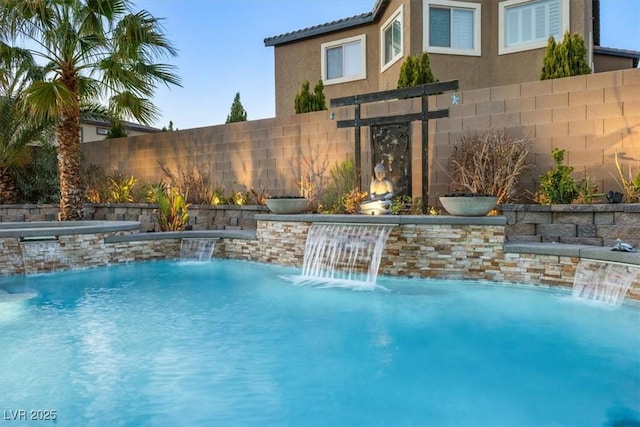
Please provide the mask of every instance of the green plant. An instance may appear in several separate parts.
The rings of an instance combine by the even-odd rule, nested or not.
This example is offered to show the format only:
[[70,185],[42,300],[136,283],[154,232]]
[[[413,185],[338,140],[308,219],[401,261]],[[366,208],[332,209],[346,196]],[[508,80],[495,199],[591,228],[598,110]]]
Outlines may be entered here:
[[249,202],[250,198],[250,194],[249,193],[238,190],[234,190],[231,194],[228,200],[229,200],[230,204],[236,205],[240,206],[245,205]]
[[109,189],[107,201],[109,203],[131,203],[134,201],[133,190],[139,179],[137,177],[131,176],[128,178],[116,175],[107,177]]
[[606,195],[603,193],[599,193],[597,185],[591,183],[589,178],[586,174],[578,184],[578,195],[576,199],[577,203],[591,203],[597,198],[603,197]]
[[230,114],[228,115],[225,123],[229,123],[245,121],[247,120],[247,113],[242,104],[240,100],[240,92],[236,93],[236,94],[232,104]]
[[330,174],[329,181],[320,199],[319,210],[325,213],[336,213],[344,208],[341,199],[345,194],[355,189],[356,185],[356,179],[355,166],[353,160],[347,160],[339,164],[335,164],[328,174]]
[[110,129],[109,129],[105,138],[106,139],[112,139],[117,138],[126,137],[127,135],[126,131],[121,121],[117,120],[112,120],[112,125]]
[[555,163],[554,167],[545,174],[540,176],[540,182],[538,191],[534,199],[539,203],[544,204],[569,204],[578,196],[579,192],[577,184],[571,175],[573,171],[573,167],[563,165],[565,150],[556,148],[552,150],[552,156]]
[[584,41],[580,35],[576,33],[572,35],[566,31],[562,43],[557,43],[553,37],[549,37],[540,77],[541,81],[542,80],[574,76],[579,75],[590,74],[591,70],[588,64],[587,50]]
[[174,67],[163,61],[154,61],[177,53],[163,32],[160,20],[144,10],[133,12],[131,2],[124,0],[97,1],[91,0],[33,2],[29,0],[2,1],[0,9],[0,31],[3,47],[14,48],[32,59],[34,63],[44,64],[44,79],[30,82],[25,91],[32,117],[55,118],[57,122],[56,133],[60,189],[60,220],[79,220],[83,218],[83,192],[81,186],[80,159],[80,130],[79,119],[83,104],[96,104],[102,100],[108,101],[110,117],[131,117],[143,124],[151,124],[160,112],[152,103],[153,95],[159,83],[180,85],[180,78],[172,72]]
[[630,166],[629,168],[627,177],[625,176],[622,165],[619,163],[617,152],[615,155],[615,162],[620,179],[618,183],[623,191],[624,197],[624,202],[629,203],[636,203],[640,202],[640,159],[638,159],[638,172],[634,177]]
[[414,205],[411,197],[407,195],[400,195],[402,196],[397,196],[392,199],[391,205],[389,208],[389,212],[394,215],[398,215],[402,213],[411,212]]
[[160,231],[183,231],[187,228],[189,218],[188,209],[190,205],[186,202],[186,198],[175,188],[166,183],[162,184],[153,186],[149,188],[148,199],[158,204],[158,224]]
[[322,80],[319,80],[314,89],[313,93],[310,92],[309,85],[309,81],[305,81],[302,85],[301,91],[296,94],[294,101],[296,114],[318,111],[327,110],[326,102],[323,90],[324,88]]
[[330,213],[339,214],[357,214],[360,210],[360,206],[363,201],[367,199],[368,193],[364,191],[360,191],[356,189],[352,189],[354,190],[349,191],[341,196],[338,203],[333,206],[333,211]]
[[398,88],[411,87],[417,86],[423,84],[437,82],[438,80],[433,74],[431,70],[429,57],[427,52],[423,52],[421,56],[408,56],[402,65],[397,85]]
[[527,158],[531,144],[530,137],[515,137],[510,135],[505,131],[498,131],[492,129],[482,134],[476,133],[465,136],[453,147],[448,170],[451,179],[450,190],[454,193],[497,196],[499,204],[508,202],[517,196],[520,176],[527,168]]
[[59,184],[57,168],[57,157],[55,147],[51,144],[44,144],[38,147],[32,147],[31,154],[31,161],[24,167],[14,169],[14,175],[17,191],[17,200],[21,203],[35,203],[40,204],[55,203],[59,202]]

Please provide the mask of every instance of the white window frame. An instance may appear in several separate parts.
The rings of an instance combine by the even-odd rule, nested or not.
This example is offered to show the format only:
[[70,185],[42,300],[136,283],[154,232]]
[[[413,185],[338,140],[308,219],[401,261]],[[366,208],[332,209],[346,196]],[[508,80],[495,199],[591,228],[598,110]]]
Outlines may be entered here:
[[[324,85],[329,85],[353,81],[366,79],[366,34],[355,36],[334,41],[321,44],[321,74]],[[360,41],[361,49],[361,73],[357,75],[343,77],[331,79],[327,79],[326,58],[326,51],[331,48],[351,43],[356,41]]]
[[[403,5],[401,5],[390,18],[385,21],[380,30],[380,43],[381,73],[397,62],[404,56],[404,33],[403,10]],[[386,52],[385,51],[385,32],[398,20],[400,21],[401,29],[400,52],[390,59],[388,63],[385,63]]]
[[[506,12],[508,8],[523,5],[528,3],[535,4],[542,0],[509,0],[499,3],[498,9],[498,23],[499,55],[507,54],[524,51],[545,48],[548,42],[549,34],[542,40],[518,45],[510,47],[506,46],[506,33],[507,29],[506,20]],[[560,40],[555,40],[560,43],[565,33],[570,30],[570,1],[566,0],[559,0],[561,11],[561,29]]]
[[96,127],[96,134],[99,135],[108,135],[109,129],[109,128],[100,127]]
[[[481,56],[481,3],[474,3],[449,0],[424,0],[423,5],[423,50],[430,53],[470,56]],[[429,12],[430,6],[452,9],[465,9],[473,11],[473,49],[465,49],[446,47],[430,46],[429,37],[430,16]]]

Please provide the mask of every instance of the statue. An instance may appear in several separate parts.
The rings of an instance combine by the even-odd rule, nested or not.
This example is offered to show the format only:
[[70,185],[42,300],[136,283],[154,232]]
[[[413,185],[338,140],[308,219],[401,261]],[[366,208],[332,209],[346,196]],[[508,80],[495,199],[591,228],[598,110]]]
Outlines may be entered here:
[[361,210],[360,213],[370,215],[388,214],[392,199],[394,195],[393,184],[386,176],[386,172],[384,166],[381,164],[377,164],[374,168],[375,177],[372,181],[370,186],[369,197],[370,200],[363,202],[360,206]]

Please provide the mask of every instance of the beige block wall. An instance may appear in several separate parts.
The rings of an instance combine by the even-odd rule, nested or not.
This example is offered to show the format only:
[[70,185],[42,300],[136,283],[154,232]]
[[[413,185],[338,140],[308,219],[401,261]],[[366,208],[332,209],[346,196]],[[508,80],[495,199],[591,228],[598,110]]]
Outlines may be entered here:
[[[447,193],[449,180],[446,170],[452,146],[464,135],[493,127],[531,136],[533,144],[529,159],[530,168],[521,178],[524,188],[531,193],[535,191],[539,177],[552,166],[551,149],[565,148],[567,164],[575,168],[574,178],[580,180],[585,174],[603,191],[620,190],[614,158],[617,153],[626,170],[638,171],[640,155],[640,69],[634,69],[457,92],[461,105],[452,105],[450,92],[430,98],[430,109],[449,108],[449,118],[429,120],[429,182],[430,204],[436,204],[436,197]],[[141,183],[157,182],[163,175],[160,165],[176,173],[190,172],[195,167],[202,173],[209,174],[213,183],[228,190],[253,188],[273,195],[296,194],[301,175],[327,176],[332,166],[347,159],[354,159],[354,128],[337,128],[337,120],[353,118],[353,107],[334,108],[335,120],[330,120],[328,111],[289,116],[96,142],[82,146],[85,165],[98,164],[108,171],[140,177]],[[419,111],[420,100],[403,100],[386,103],[367,104],[362,107],[362,118]],[[411,129],[413,197],[421,195],[421,122],[414,122]],[[361,136],[363,182],[366,189],[371,170],[370,131],[364,127]]]

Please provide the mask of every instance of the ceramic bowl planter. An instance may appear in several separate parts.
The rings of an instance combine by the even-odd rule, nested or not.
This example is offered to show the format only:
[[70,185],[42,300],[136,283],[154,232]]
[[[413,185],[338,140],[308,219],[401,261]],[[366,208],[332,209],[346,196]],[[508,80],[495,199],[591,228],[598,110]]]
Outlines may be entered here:
[[465,195],[457,196],[445,196],[438,199],[449,214],[455,216],[485,216],[496,207],[497,197],[493,196],[475,195]]
[[298,214],[304,212],[307,208],[310,201],[306,198],[302,197],[271,197],[266,200],[266,204],[269,209],[276,214]]

